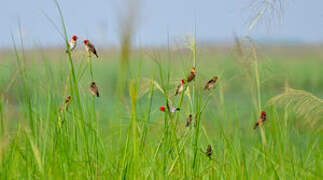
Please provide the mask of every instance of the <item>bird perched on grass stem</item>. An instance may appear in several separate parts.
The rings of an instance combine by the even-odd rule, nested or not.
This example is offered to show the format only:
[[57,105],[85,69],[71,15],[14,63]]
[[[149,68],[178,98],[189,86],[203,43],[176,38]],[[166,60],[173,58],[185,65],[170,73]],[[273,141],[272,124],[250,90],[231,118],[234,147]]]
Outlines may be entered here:
[[218,77],[216,76],[214,77],[206,83],[205,88],[204,86],[204,90],[209,90],[213,88],[215,84],[218,79]]
[[177,108],[173,106],[171,106],[167,104],[166,108],[165,106],[161,106],[160,109],[160,111],[164,112],[168,111],[173,114],[174,112],[175,114],[175,112],[180,110],[180,108]]
[[178,86],[176,90],[175,96],[179,95],[179,94],[183,91],[184,87],[185,80],[183,79],[182,79],[180,84]]
[[97,52],[93,44],[90,43],[89,40],[84,40],[84,44],[87,51],[90,57],[93,53],[98,59],[99,55],[98,57]]
[[[71,52],[75,49],[77,45],[77,40],[78,38],[75,34],[69,42],[70,49],[70,53]],[[68,50],[66,50],[66,53],[68,53]]]
[[193,79],[194,81],[194,79],[196,75],[195,67],[192,67],[190,72],[187,78],[187,82],[191,82]]
[[206,153],[206,154],[209,158],[210,160],[212,156],[213,151],[212,148],[212,147],[213,146],[209,145],[208,146],[205,153]]
[[90,90],[91,94],[97,97],[101,96],[99,94],[99,92],[98,87],[97,87],[95,82],[92,82],[90,86]]
[[260,116],[255,124],[253,129],[255,129],[259,126],[264,124],[266,120],[266,112],[265,111],[261,111],[261,115]]
[[189,127],[192,121],[192,114],[190,114],[186,121],[186,127]]
[[65,108],[66,112],[67,111],[71,100],[71,96],[68,96],[65,101],[63,105],[61,105],[59,112],[63,112]]

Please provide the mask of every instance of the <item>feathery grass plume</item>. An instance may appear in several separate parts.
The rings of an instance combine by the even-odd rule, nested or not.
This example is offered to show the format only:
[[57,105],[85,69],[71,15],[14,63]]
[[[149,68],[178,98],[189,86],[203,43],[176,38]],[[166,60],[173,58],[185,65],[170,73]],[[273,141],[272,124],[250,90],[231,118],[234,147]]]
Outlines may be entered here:
[[317,97],[310,93],[303,90],[298,90],[287,87],[286,87],[284,92],[270,99],[267,104],[270,105],[277,105],[282,106],[288,109],[290,109],[294,112],[299,116],[304,118],[304,122],[300,122],[300,124],[304,124],[306,125],[311,129],[317,131],[322,131],[323,129],[323,100],[318,97]]
[[175,39],[175,46],[174,48],[175,50],[180,49],[189,49],[190,53],[191,51],[191,55],[190,59],[193,59],[193,68],[196,68],[196,58],[197,54],[196,43],[196,39],[192,34],[188,34],[190,35],[180,36]]
[[[120,61],[115,94],[118,99],[118,103],[115,104],[116,113],[119,117],[119,124],[121,124],[121,118],[123,110],[120,109],[121,106],[126,106],[126,99],[125,97],[127,81],[129,78],[129,61],[131,53],[131,47],[134,33],[135,33],[139,4],[139,0],[125,0],[121,2],[120,7],[117,7],[117,22],[119,22],[120,34],[119,32],[120,50]],[[126,177],[126,173],[125,169],[127,166],[127,161],[124,160],[123,165],[123,172],[122,177]],[[119,134],[118,143],[123,143],[121,139],[122,137],[121,126],[119,129]],[[127,152],[125,151],[124,157]]]
[[124,96],[125,90],[126,80],[128,76],[130,54],[131,52],[131,46],[133,38],[135,31],[138,16],[139,6],[139,0],[126,0],[125,5],[124,7],[124,5],[118,10],[120,10],[118,18],[120,23],[119,25],[120,27],[120,42],[121,48],[120,65],[117,84],[117,95],[120,99],[120,100],[124,101]]
[[[137,137],[138,135],[136,111],[137,97],[137,91],[139,82],[137,80],[133,80],[128,83],[130,83],[129,88],[129,92],[131,103],[131,122],[129,127],[129,136],[130,134],[132,138],[133,150],[132,148],[133,153],[132,151],[133,154],[137,154]],[[131,131],[130,130],[131,128]],[[131,132],[131,134],[130,133]]]
[[[120,31],[119,38],[121,49],[120,62],[117,82],[116,89],[116,97],[118,98],[118,102],[115,107],[117,112],[118,116],[122,116],[122,111],[120,107],[127,105],[127,101],[125,97],[126,90],[126,86],[130,85],[129,89],[129,93],[131,97],[131,110],[132,114],[131,118],[131,122],[126,139],[126,147],[124,151],[123,158],[121,163],[122,173],[120,174],[120,178],[126,178],[130,170],[131,171],[138,171],[130,164],[136,160],[131,158],[129,159],[126,157],[137,152],[137,135],[134,130],[137,126],[135,122],[136,122],[136,111],[135,107],[137,96],[138,82],[138,78],[135,84],[133,81],[127,81],[132,78],[129,76],[130,68],[130,63],[129,63],[131,52],[131,48],[133,37],[137,23],[139,11],[140,0],[125,0],[121,1],[121,5],[118,9],[118,19]],[[119,145],[123,144],[122,139],[121,127],[119,130]],[[134,136],[128,135],[132,131]],[[132,150],[129,143],[133,143]],[[119,117],[119,122],[121,125],[121,117]]]
[[[261,83],[259,69],[259,63],[255,45],[253,41],[250,37],[246,36],[243,42],[235,36],[235,45],[232,52],[236,52],[237,56],[236,55],[235,62],[241,67],[247,78],[247,83],[249,83],[250,93],[252,100],[253,103],[255,107],[255,112],[260,112],[262,106],[261,97]],[[266,139],[264,129],[260,126],[260,131],[262,139],[263,145],[266,145]]]
[[254,0],[249,4],[248,8],[252,10],[248,11],[251,12],[252,16],[250,19],[250,23],[248,27],[248,29],[245,35],[246,37],[250,35],[249,34],[260,21],[263,22],[267,28],[267,30],[270,29],[271,25],[275,23],[275,19],[280,25],[282,21],[282,17],[284,10],[284,1],[286,0]]
[[162,89],[160,84],[156,81],[153,79],[151,79],[143,77],[140,79],[140,83],[137,96],[138,100],[140,98],[149,92],[150,92],[152,84],[153,84],[153,90],[158,90],[163,94],[164,94],[164,90]]

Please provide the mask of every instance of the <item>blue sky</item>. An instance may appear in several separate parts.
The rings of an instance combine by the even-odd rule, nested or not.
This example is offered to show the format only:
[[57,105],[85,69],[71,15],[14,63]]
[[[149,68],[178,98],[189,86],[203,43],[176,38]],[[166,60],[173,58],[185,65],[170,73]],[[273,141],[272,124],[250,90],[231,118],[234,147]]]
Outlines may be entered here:
[[[203,41],[213,41],[217,42],[231,40],[233,33],[242,35],[246,33],[250,19],[256,13],[252,10],[247,8],[250,3],[258,0],[142,0],[138,4],[139,14],[138,23],[136,27],[135,44],[150,45],[162,45],[167,43],[167,36],[168,32],[172,39],[181,36],[193,33],[195,24],[197,27],[197,39]],[[11,0],[1,2],[0,21],[1,21],[0,36],[0,47],[11,46],[10,32],[17,36],[18,28],[18,16],[22,23],[24,40],[28,46],[56,46],[63,43],[62,39],[55,29],[45,16],[44,13],[51,18],[59,25],[59,21],[56,8],[52,0]],[[60,0],[68,29],[69,35],[76,34],[83,39],[88,38],[97,44],[106,45],[118,45],[120,21],[118,14],[123,13],[127,10],[124,0]],[[264,23],[260,23],[249,35],[257,39],[286,40],[305,42],[307,43],[323,41],[323,0],[313,0],[309,1],[301,0],[282,0],[284,2],[284,11],[281,25],[276,20],[268,29]]]

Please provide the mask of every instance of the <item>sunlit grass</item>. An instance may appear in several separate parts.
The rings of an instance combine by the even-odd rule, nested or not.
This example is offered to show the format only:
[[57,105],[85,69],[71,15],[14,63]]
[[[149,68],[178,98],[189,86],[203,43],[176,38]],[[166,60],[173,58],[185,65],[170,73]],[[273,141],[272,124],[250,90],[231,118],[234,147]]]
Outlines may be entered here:
[[[323,164],[321,132],[310,130],[317,129],[310,126],[305,130],[297,123],[304,118],[297,116],[299,112],[308,119],[315,119],[316,124],[322,123],[321,110],[312,109],[310,105],[317,107],[321,105],[323,76],[321,74],[322,61],[313,60],[307,61],[307,56],[297,57],[305,60],[297,63],[290,63],[294,57],[280,54],[273,59],[260,55],[250,40],[248,46],[236,42],[237,48],[230,53],[198,49],[195,37],[189,37],[180,49],[156,50],[140,50],[134,53],[131,49],[131,32],[124,31],[121,35],[121,52],[114,56],[100,53],[100,59],[88,57],[86,53],[79,53],[76,59],[74,52],[65,54],[64,46],[52,56],[46,51],[23,52],[23,42],[13,37],[14,55],[9,56],[9,61],[0,62],[7,68],[0,72],[0,88],[1,92],[0,111],[0,178],[5,179],[261,179],[320,179]],[[192,82],[186,83],[181,95],[174,97],[175,89],[182,78],[186,79],[192,67],[196,67],[197,75]],[[253,126],[259,116],[260,109],[266,109],[268,118],[265,125],[254,131]],[[303,91],[286,92],[280,95],[286,82],[314,93],[316,96]],[[289,100],[299,100],[304,103],[296,103],[296,114],[289,111],[287,107],[275,106]],[[60,21],[68,50],[68,34],[60,7],[57,3]],[[209,91],[203,90],[204,84],[214,76],[220,77],[215,87]],[[89,87],[93,80],[98,86],[101,95],[98,99],[90,94]],[[168,105],[177,106],[181,110],[173,113],[159,111],[159,107]],[[58,111],[69,95],[72,97],[68,110]],[[185,119],[192,114],[192,123],[187,128]],[[212,153],[206,153],[208,147],[212,147]],[[306,65],[310,70],[299,71]],[[275,96],[270,102],[266,101]]]

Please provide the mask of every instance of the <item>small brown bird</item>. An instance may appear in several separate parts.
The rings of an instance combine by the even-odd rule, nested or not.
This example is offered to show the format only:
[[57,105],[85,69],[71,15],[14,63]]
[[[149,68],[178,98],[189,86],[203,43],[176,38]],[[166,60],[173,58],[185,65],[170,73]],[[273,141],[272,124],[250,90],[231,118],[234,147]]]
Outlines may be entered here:
[[183,91],[184,87],[185,80],[183,79],[182,79],[180,84],[178,86],[176,90],[175,96],[179,95],[179,94]]
[[264,124],[266,120],[266,112],[265,111],[261,111],[261,115],[260,116],[255,124],[253,129],[255,129],[259,126]]
[[[77,40],[78,38],[75,34],[70,41],[69,43],[70,47],[70,52],[71,52],[75,49],[77,45]],[[68,50],[66,50],[66,53],[68,53]]]
[[212,148],[212,147],[213,146],[209,145],[208,146],[205,153],[206,153],[206,154],[209,158],[210,160],[212,156],[213,151]]
[[71,96],[68,96],[65,101],[63,105],[61,105],[59,112],[63,112],[64,108],[67,112],[71,99]]
[[196,75],[195,67],[192,67],[190,72],[187,78],[187,82],[191,82],[193,79],[194,81],[194,79]]
[[195,115],[194,127],[197,127],[197,118],[198,114],[196,112]]
[[90,90],[91,94],[97,97],[99,97],[99,92],[98,87],[97,87],[95,82],[92,82],[90,86]]
[[100,56],[98,56],[95,48],[94,45],[89,42],[89,40],[84,40],[84,44],[86,49],[89,54],[90,57],[93,53],[97,58]]
[[218,79],[218,77],[216,76],[214,77],[206,83],[205,88],[204,86],[204,90],[209,90],[213,88],[215,84]]
[[189,127],[192,121],[192,114],[190,114],[186,121],[186,127]]

